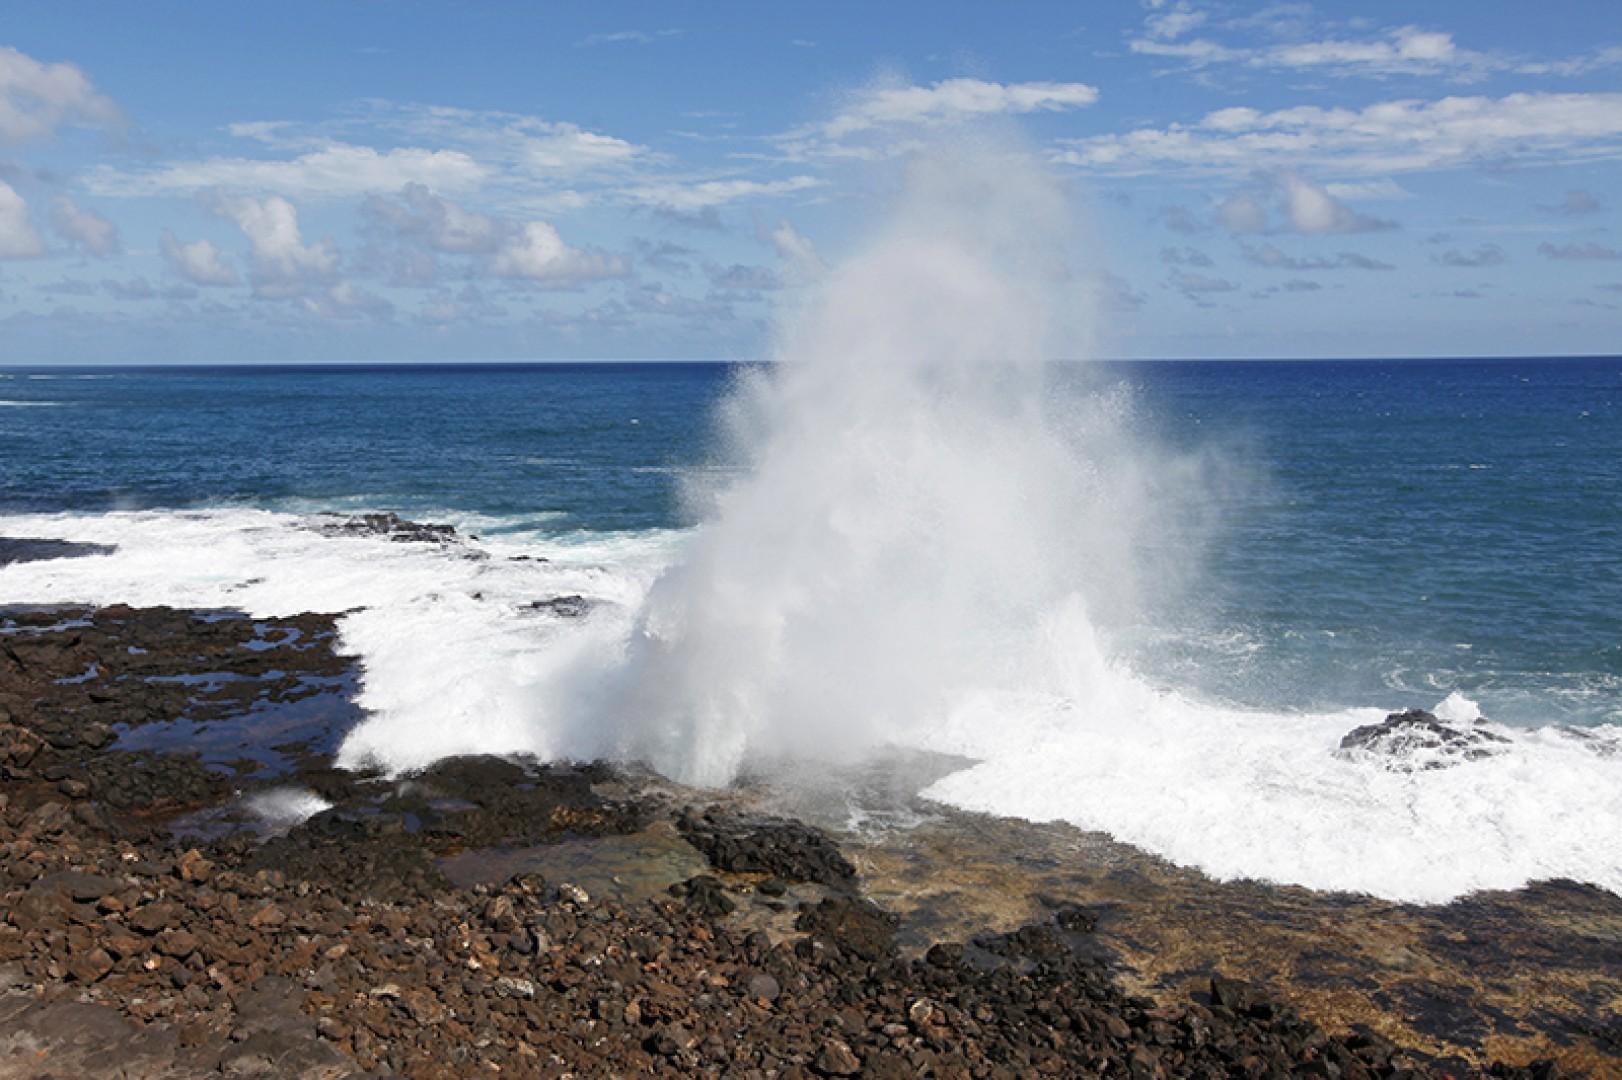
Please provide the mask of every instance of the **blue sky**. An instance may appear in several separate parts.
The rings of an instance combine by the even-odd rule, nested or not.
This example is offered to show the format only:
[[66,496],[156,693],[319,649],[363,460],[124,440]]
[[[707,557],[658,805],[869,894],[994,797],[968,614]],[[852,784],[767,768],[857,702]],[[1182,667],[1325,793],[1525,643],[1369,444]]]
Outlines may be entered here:
[[1099,350],[1120,357],[1465,355],[1615,353],[1622,341],[1622,4],[1585,1],[1253,5],[1183,0],[1106,3],[557,4],[399,0],[193,4],[7,0],[0,24],[0,363],[251,362],[584,358],[730,358],[762,355],[773,308],[860,241],[906,148],[968,117],[1014,122],[1073,189],[1089,236],[1074,288],[1100,309]]

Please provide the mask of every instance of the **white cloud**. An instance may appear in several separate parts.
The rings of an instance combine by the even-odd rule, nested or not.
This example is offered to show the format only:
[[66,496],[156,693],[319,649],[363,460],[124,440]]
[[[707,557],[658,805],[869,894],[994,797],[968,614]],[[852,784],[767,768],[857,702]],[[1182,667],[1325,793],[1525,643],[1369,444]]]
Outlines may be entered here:
[[44,254],[44,244],[30,218],[26,202],[9,184],[0,179],[0,259],[20,259],[37,257]]
[[59,196],[53,203],[51,217],[52,225],[59,234],[88,254],[103,257],[116,253],[120,248],[119,232],[115,224],[95,212],[78,206],[66,196]]
[[1150,38],[1166,41],[1176,39],[1204,24],[1207,20],[1206,13],[1192,10],[1187,3],[1180,3],[1174,9],[1150,15],[1145,21],[1145,31]]
[[324,291],[301,297],[299,303],[309,313],[323,317],[343,319],[365,318],[386,319],[392,316],[394,308],[388,300],[359,288],[348,282],[337,282]]
[[1590,192],[1582,189],[1567,190],[1560,203],[1550,206],[1541,204],[1540,209],[1551,212],[1574,216],[1579,216],[1597,213],[1604,209],[1604,205],[1600,199]]
[[[372,224],[372,233],[404,245],[394,253],[395,277],[405,284],[428,285],[437,279],[436,255],[473,256],[475,260],[465,265],[468,272],[488,272],[497,276],[557,284],[573,284],[596,279],[624,276],[630,270],[626,259],[618,255],[568,246],[553,224],[543,221],[516,222],[472,212],[420,185],[407,185],[396,198],[370,197],[363,208]],[[402,264],[408,272],[398,272]]]
[[276,160],[235,157],[215,157],[192,162],[177,162],[142,172],[123,172],[106,165],[90,171],[86,185],[95,193],[108,196],[151,196],[181,194],[213,189],[253,193],[273,191],[302,198],[335,198],[381,191],[393,191],[415,182],[446,191],[475,187],[489,175],[487,169],[468,154],[458,150],[407,147],[385,150],[334,142],[290,159]]
[[1386,174],[1520,160],[1560,161],[1615,157],[1622,153],[1622,93],[1532,93],[1501,97],[1457,96],[1431,101],[1411,100],[1382,101],[1359,110],[1303,106],[1266,112],[1244,107],[1218,109],[1194,124],[1142,129],[1072,141],[1055,157],[1062,162],[1113,173],[1138,174],[1174,168],[1227,172],[1313,167],[1347,173]]
[[1096,88],[1080,83],[1036,82],[1005,84],[969,78],[943,80],[930,86],[882,84],[862,92],[844,110],[820,127],[822,135],[833,140],[883,126],[901,124],[935,124],[1000,114],[1023,114],[1044,111],[1061,111],[1091,105],[1099,98]]
[[1336,199],[1355,201],[1381,201],[1404,200],[1414,198],[1413,194],[1388,177],[1372,180],[1353,182],[1333,182],[1324,185],[1324,189]]
[[1545,242],[1540,244],[1538,249],[1541,254],[1550,259],[1573,261],[1609,261],[1622,260],[1622,251],[1593,242],[1579,244],[1575,243],[1560,245]]
[[491,269],[496,275],[554,284],[571,284],[598,279],[623,276],[629,271],[624,257],[570,247],[565,243],[555,227],[543,221],[533,221],[525,224],[507,238],[492,260]]
[[240,283],[239,275],[210,241],[202,239],[189,243],[180,242],[168,229],[162,235],[162,249],[165,260],[176,274],[194,284],[205,286],[233,286]]
[[1290,232],[1319,235],[1371,232],[1396,228],[1395,223],[1360,213],[1338,201],[1323,187],[1292,172],[1263,175],[1249,190],[1234,194],[1218,206],[1218,218],[1228,231],[1235,234]]
[[327,284],[336,274],[340,257],[330,239],[308,245],[303,240],[295,207],[286,198],[271,196],[262,200],[250,198],[221,199],[216,206],[217,212],[235,223],[249,241],[252,257],[252,281],[255,295],[276,299],[296,297],[307,294],[315,284]]
[[[1178,10],[1146,18],[1144,36],[1129,40],[1129,49],[1136,54],[1183,61],[1188,67],[1198,69],[1217,64],[1235,64],[1253,68],[1322,73],[1337,76],[1443,75],[1460,80],[1473,80],[1513,65],[1507,58],[1459,47],[1450,33],[1413,26],[1392,27],[1373,37],[1312,37],[1301,19],[1270,25],[1266,28],[1287,33],[1293,40],[1258,46],[1232,45],[1204,38],[1182,41],[1174,40],[1206,21],[1201,15],[1180,4]],[[1250,20],[1230,20],[1226,25],[1235,29]]]
[[723,293],[749,293],[775,290],[782,287],[783,281],[777,272],[766,266],[739,264],[728,265],[706,265],[705,271],[712,287]]
[[1162,249],[1160,253],[1160,261],[1166,265],[1177,266],[1186,266],[1200,268],[1210,268],[1214,266],[1214,261],[1205,252],[1186,246],[1182,248],[1167,247]]
[[1507,256],[1501,247],[1491,243],[1482,245],[1472,252],[1450,249],[1440,254],[1432,256],[1432,261],[1440,265],[1462,268],[1477,268],[1501,265],[1507,261]]
[[537,171],[575,174],[630,162],[643,154],[644,148],[622,139],[585,130],[571,124],[553,124],[544,133],[525,137],[521,150],[524,164]]
[[467,210],[448,200],[436,195],[423,185],[413,183],[405,186],[399,193],[398,201],[374,195],[368,198],[363,207],[365,213],[403,238],[418,240],[434,251],[455,254],[487,253],[495,250],[501,239],[504,227],[496,219]]
[[0,142],[17,142],[49,135],[66,124],[75,123],[106,127],[118,122],[120,114],[112,100],[98,92],[81,69],[70,63],[43,63],[11,47],[0,46]]
[[1179,270],[1172,273],[1169,280],[1173,287],[1192,299],[1197,299],[1206,295],[1232,292],[1238,289],[1237,283],[1229,280],[1208,275]]
[[1243,245],[1242,250],[1246,260],[1256,265],[1271,269],[1280,269],[1298,272],[1346,269],[1379,270],[1393,270],[1393,266],[1354,252],[1340,252],[1332,255],[1310,256],[1291,256],[1272,244],[1264,244],[1259,246]]
[[774,181],[760,181],[741,179],[658,183],[632,188],[626,194],[631,201],[650,206],[680,212],[691,213],[742,199],[781,196],[822,186],[823,181],[814,177],[802,175]]
[[575,42],[576,47],[582,48],[613,44],[650,44],[659,40],[682,35],[684,31],[675,27],[652,31],[632,30],[591,34]]
[[768,236],[779,257],[786,265],[792,278],[799,280],[814,278],[825,270],[825,264],[811,240],[800,232],[788,220],[781,220]]

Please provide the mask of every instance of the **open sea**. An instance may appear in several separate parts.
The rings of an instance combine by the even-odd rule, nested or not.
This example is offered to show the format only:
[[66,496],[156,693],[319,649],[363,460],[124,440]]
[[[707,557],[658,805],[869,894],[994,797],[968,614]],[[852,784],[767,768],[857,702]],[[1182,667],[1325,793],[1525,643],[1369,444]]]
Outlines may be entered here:
[[[932,794],[957,805],[1100,828],[1207,871],[1427,900],[1559,874],[1620,888],[1622,883],[1622,358],[1441,361],[1171,362],[1097,365],[1098,380],[1054,364],[1048,379],[1053,400],[1106,390],[1128,404],[1134,430],[1170,452],[1207,454],[1231,480],[1205,492],[1198,541],[1188,539],[1189,581],[1119,628],[1105,650],[1156,703],[1138,721],[1045,711],[999,752],[981,736],[931,746],[984,764],[947,778]],[[406,768],[443,753],[490,748],[570,755],[591,744],[539,714],[573,653],[622,647],[626,619],[547,620],[519,611],[525,601],[567,594],[631,612],[692,535],[681,481],[736,469],[712,422],[740,369],[716,363],[423,366],[0,369],[0,536],[58,537],[117,545],[113,555],[0,567],[0,603],[83,601],[243,607],[267,614],[310,609],[349,611],[344,641],[364,662],[363,702],[377,720],[355,735],[354,753]],[[1444,713],[1480,713],[1513,733],[1513,752],[1447,769],[1397,769],[1337,756],[1338,736],[1355,723],[1447,701]],[[314,513],[388,510],[478,536],[478,560],[458,549],[326,537],[307,527]]]

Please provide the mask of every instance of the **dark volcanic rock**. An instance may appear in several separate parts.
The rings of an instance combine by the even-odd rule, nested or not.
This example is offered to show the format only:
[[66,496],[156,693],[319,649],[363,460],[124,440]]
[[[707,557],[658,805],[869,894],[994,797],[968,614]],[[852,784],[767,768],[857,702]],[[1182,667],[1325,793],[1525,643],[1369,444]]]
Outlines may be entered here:
[[1381,723],[1358,727],[1342,738],[1339,749],[1342,753],[1377,756],[1392,768],[1408,770],[1442,768],[1490,756],[1501,751],[1509,741],[1507,737],[1489,728],[1483,718],[1467,725],[1443,721],[1427,711],[1415,709],[1391,714]]
[[324,514],[318,526],[319,531],[328,536],[380,536],[396,542],[439,543],[456,542],[459,538],[454,527],[446,524],[412,522],[391,512],[347,516],[335,514]]
[[715,868],[731,872],[767,874],[789,882],[812,882],[847,891],[856,887],[856,872],[827,834],[795,820],[747,817],[712,809],[700,814],[684,812],[677,824],[685,839],[704,854]]
[[525,606],[523,610],[532,611],[562,618],[576,618],[587,614],[594,604],[581,595],[565,595],[531,602]]
[[116,550],[113,546],[56,539],[41,539],[0,537],[0,566],[12,564],[66,558],[109,554]]

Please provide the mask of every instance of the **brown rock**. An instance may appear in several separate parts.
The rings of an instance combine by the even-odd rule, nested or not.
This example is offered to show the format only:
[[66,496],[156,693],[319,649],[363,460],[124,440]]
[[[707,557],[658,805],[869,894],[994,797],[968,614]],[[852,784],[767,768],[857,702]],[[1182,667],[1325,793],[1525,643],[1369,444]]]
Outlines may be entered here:
[[848,1045],[838,1040],[826,1040],[813,1061],[813,1067],[822,1074],[833,1076],[848,1076],[855,1075],[861,1071],[861,1062]]
[[167,902],[156,902],[147,904],[139,908],[128,917],[128,925],[143,934],[154,935],[179,921],[179,909],[175,904]]
[[248,919],[249,925],[260,929],[273,929],[282,925],[286,920],[286,915],[276,904],[267,902],[255,909]]
[[43,740],[27,729],[10,723],[0,723],[0,769],[19,771],[25,770],[45,744]]
[[201,883],[207,881],[212,872],[212,863],[201,855],[200,851],[194,848],[182,855],[176,864],[176,871],[184,881]]
[[190,932],[182,929],[169,929],[159,935],[157,941],[157,952],[179,959],[184,959],[196,951],[199,943],[196,936]]
[[75,979],[84,983],[94,983],[104,976],[113,968],[114,960],[103,948],[97,947],[85,952],[75,953],[68,958],[67,971]]

